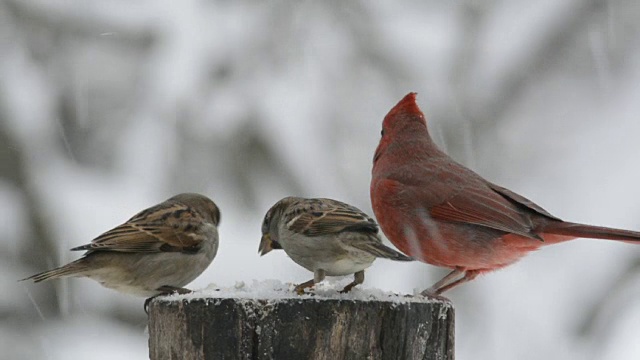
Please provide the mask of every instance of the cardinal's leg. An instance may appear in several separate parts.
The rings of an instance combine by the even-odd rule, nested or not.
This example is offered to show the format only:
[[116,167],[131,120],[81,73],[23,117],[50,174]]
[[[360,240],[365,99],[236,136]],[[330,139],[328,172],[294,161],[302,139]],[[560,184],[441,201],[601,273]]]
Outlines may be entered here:
[[478,270],[465,270],[461,268],[456,268],[439,281],[433,285],[428,289],[422,292],[422,296],[433,295],[439,295],[457,286],[474,279],[482,272]]

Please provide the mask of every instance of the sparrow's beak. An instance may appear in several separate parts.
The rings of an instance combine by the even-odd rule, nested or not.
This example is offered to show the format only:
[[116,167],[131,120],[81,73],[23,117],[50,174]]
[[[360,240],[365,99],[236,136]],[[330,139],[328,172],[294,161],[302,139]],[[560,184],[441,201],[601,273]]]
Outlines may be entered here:
[[272,250],[273,250],[272,242],[270,234],[264,234],[261,239],[259,248],[259,252],[261,256],[262,256],[268,253]]

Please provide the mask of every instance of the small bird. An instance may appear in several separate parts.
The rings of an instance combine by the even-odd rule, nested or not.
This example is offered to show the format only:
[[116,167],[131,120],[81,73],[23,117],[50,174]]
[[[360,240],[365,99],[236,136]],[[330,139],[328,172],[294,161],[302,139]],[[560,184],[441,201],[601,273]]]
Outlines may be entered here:
[[411,261],[414,260],[384,245],[378,234],[378,227],[375,221],[357,208],[339,201],[323,198],[314,198],[286,197],[279,201],[269,209],[264,218],[262,226],[262,236],[259,248],[261,256],[275,249],[283,249],[294,262],[314,273],[314,278],[295,287],[297,294],[303,294],[304,290],[324,280],[325,276],[340,276],[354,274],[354,281],[344,287],[341,293],[349,292],[353,287],[364,282],[364,270],[370,266],[377,257],[400,261]]
[[184,193],[175,196],[161,203],[140,212],[123,224],[98,236],[91,243],[70,249],[73,251],[86,250],[84,256],[64,266],[37,274],[21,280],[32,280],[38,282],[65,277],[87,277],[97,281],[106,287],[126,293],[150,298],[145,302],[145,311],[151,298],[157,295],[176,292],[186,293],[191,291],[182,287],[191,282],[207,268],[216,255],[218,248],[218,226],[220,219],[220,211],[214,202],[205,196],[192,193]]
[[382,126],[382,136],[374,155],[370,193],[373,210],[383,232],[398,249],[418,260],[434,265],[454,269],[450,273],[422,294],[440,294],[481,274],[508,266],[530,252],[543,246],[571,240],[579,237],[627,241],[640,244],[640,232],[587,225],[562,221],[528,199],[505,188],[489,182],[471,170],[456,162],[436,147],[429,134],[425,118],[415,101],[416,93],[408,93],[385,117]]

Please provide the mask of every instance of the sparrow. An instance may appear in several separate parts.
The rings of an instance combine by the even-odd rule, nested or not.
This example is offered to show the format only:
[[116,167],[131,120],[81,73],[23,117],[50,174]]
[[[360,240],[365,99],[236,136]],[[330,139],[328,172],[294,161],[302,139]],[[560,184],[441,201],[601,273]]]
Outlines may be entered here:
[[400,250],[420,261],[452,270],[448,275],[423,292],[423,295],[441,294],[482,274],[508,266],[538,248],[579,238],[615,240],[640,244],[640,232],[575,223],[561,220],[530,200],[508,189],[492,183],[454,160],[438,148],[430,136],[424,115],[417,105],[415,93],[408,93],[383,119],[381,138],[374,155],[370,193],[373,211],[385,235]]
[[371,266],[374,260],[379,257],[399,261],[411,261],[414,260],[384,245],[378,233],[378,225],[373,219],[357,208],[342,202],[325,198],[312,198],[286,197],[279,201],[267,211],[262,224],[262,236],[259,247],[261,257],[274,249],[283,249],[291,259],[299,265],[314,273],[314,278],[295,287],[295,291],[301,295],[305,290],[324,280],[325,276],[341,276],[354,274],[354,281],[344,287],[341,293],[349,292],[355,286],[364,282],[364,270]]
[[104,286],[121,292],[149,298],[145,303],[145,311],[151,298],[161,294],[191,292],[183,287],[202,273],[210,264],[216,255],[218,248],[218,226],[220,219],[220,211],[214,202],[205,196],[193,193],[182,193],[154,206],[141,211],[124,223],[102,234],[88,244],[72,248],[72,251],[86,251],[81,258],[63,266],[37,274],[21,280],[32,280],[36,283],[64,277],[89,277]]

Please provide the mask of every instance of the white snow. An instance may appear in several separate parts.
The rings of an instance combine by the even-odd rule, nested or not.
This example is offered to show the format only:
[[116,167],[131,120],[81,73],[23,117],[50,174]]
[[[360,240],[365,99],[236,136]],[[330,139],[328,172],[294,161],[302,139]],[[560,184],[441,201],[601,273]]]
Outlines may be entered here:
[[158,297],[159,301],[171,301],[232,298],[258,300],[289,300],[310,299],[319,301],[326,300],[361,301],[375,301],[388,302],[392,304],[417,303],[443,303],[445,308],[453,305],[448,301],[430,297],[420,296],[418,289],[411,295],[398,293],[372,288],[357,286],[348,293],[338,293],[347,284],[341,281],[324,281],[316,285],[314,289],[307,289],[304,295],[299,295],[294,291],[295,283],[284,283],[279,280],[271,279],[269,280],[254,280],[249,284],[242,282],[237,282],[232,286],[219,286],[215,284],[211,284],[205,288],[186,294],[176,294]]

